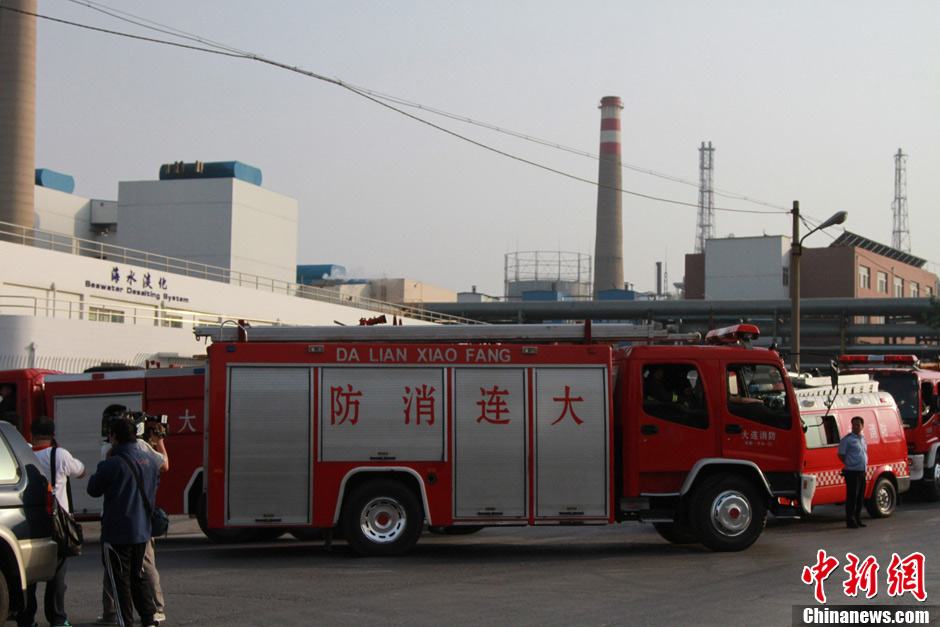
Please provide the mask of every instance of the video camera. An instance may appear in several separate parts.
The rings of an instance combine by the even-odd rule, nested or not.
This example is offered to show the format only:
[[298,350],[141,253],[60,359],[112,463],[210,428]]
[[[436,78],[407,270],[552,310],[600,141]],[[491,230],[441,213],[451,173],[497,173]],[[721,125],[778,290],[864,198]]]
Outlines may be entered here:
[[148,414],[144,412],[123,410],[104,414],[102,419],[101,434],[103,438],[108,439],[110,435],[111,425],[114,420],[127,420],[135,424],[138,438],[148,438],[152,435],[162,439],[166,437],[166,426],[168,423],[168,415],[160,415]]

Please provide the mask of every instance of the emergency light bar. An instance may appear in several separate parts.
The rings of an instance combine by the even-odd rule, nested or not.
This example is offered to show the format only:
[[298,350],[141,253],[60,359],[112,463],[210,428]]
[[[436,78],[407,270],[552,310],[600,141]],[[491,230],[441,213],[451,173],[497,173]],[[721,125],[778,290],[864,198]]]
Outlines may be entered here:
[[840,364],[849,367],[870,364],[875,364],[887,366],[908,366],[913,367],[918,365],[919,359],[914,355],[844,355],[839,358]]
[[705,339],[707,344],[718,345],[718,344],[727,345],[743,342],[749,342],[757,339],[761,336],[757,325],[745,324],[740,324],[719,329],[715,329],[708,332]]

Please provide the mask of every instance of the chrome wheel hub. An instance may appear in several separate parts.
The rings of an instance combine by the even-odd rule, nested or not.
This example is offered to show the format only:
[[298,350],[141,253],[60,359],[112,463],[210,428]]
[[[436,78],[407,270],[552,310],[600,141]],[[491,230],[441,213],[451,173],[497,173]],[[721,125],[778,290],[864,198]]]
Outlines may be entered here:
[[388,543],[393,542],[401,536],[406,526],[407,515],[404,509],[397,501],[383,497],[371,500],[363,509],[360,516],[360,526],[364,536],[377,543]]
[[740,492],[728,491],[720,494],[715,498],[712,508],[712,523],[717,531],[726,536],[736,536],[744,532],[748,527],[752,518],[752,510],[749,502]]

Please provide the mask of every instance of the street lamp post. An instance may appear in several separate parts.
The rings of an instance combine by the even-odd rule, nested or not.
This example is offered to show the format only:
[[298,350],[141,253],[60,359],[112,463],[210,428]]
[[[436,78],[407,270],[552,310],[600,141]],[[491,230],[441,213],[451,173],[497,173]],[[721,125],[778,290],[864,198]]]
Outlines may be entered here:
[[844,223],[847,218],[847,211],[841,211],[834,214],[828,219],[810,231],[801,238],[799,233],[800,219],[799,201],[793,201],[792,218],[793,216],[790,268],[791,327],[791,367],[798,374],[800,370],[801,352],[800,335],[801,331],[800,294],[800,265],[802,253],[802,242],[811,234],[834,225]]

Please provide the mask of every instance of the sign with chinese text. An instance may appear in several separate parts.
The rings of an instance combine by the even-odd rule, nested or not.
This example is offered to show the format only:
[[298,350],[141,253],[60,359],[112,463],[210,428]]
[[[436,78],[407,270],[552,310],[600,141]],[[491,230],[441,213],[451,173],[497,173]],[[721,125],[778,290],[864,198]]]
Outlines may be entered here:
[[609,460],[609,426],[607,380],[607,370],[603,368],[556,368],[544,367],[535,370],[536,480],[536,509],[538,517],[604,517],[608,516]]
[[354,368],[323,368],[319,399],[322,461],[436,461],[443,460],[443,441],[446,416],[444,370],[440,368],[387,368],[358,367]]
[[525,374],[525,368],[460,368],[455,371],[455,455],[455,516],[459,518],[472,517],[521,517],[526,515],[527,442],[526,437],[527,420]]

